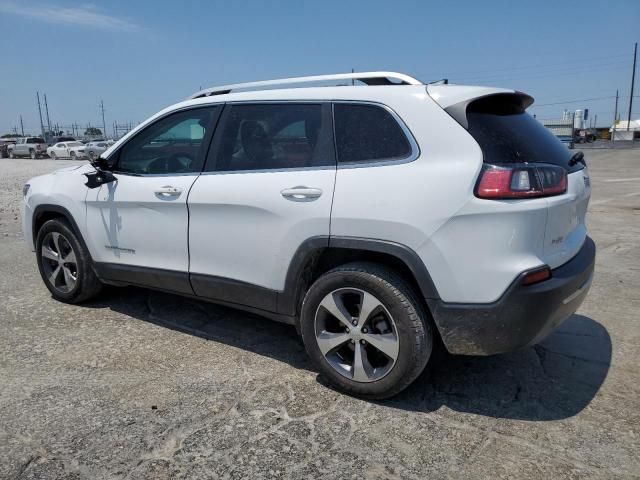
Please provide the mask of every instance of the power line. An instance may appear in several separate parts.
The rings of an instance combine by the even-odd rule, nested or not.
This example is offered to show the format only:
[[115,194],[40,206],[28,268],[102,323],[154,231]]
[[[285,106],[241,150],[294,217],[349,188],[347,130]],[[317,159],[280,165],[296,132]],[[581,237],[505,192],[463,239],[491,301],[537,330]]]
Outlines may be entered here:
[[531,107],[539,107],[556,105],[560,105],[573,103],[577,103],[591,101],[601,100],[615,98],[615,96],[604,96],[602,97],[596,97],[583,99],[569,100],[550,103],[542,104],[535,104]]
[[[584,62],[568,62],[570,63],[564,62],[547,64],[529,65],[525,65],[512,67],[496,68],[467,71],[449,72],[445,75],[441,75],[439,76],[454,75],[462,75],[478,73],[501,71],[506,71],[528,69],[536,68],[534,69],[556,66],[569,66],[569,64],[574,63],[577,65],[584,65]],[[614,55],[599,57],[591,57],[590,60],[610,60],[613,58],[627,58],[627,54],[620,54],[618,55]]]
[[478,77],[465,77],[456,79],[457,81],[472,82],[481,82],[501,80],[510,80],[526,78],[534,78],[553,77],[569,75],[583,74],[591,71],[595,68],[607,66],[609,71],[614,70],[618,70],[626,67],[627,63],[625,62],[617,62],[609,64],[591,65],[586,65],[579,67],[572,67],[555,71],[524,73],[516,75],[508,75],[510,74]]

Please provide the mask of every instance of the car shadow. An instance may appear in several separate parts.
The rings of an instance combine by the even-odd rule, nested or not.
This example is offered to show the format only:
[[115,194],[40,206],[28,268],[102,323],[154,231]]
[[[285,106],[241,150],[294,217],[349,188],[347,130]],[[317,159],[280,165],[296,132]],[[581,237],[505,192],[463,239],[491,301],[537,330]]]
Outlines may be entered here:
[[[563,419],[576,415],[590,403],[606,378],[611,363],[612,347],[611,340],[606,328],[591,318],[581,315],[573,315],[555,332],[537,346],[512,353],[487,357],[450,356],[443,348],[436,348],[427,369],[409,388],[394,398],[376,403],[393,408],[414,411],[430,412],[445,407],[455,411],[499,418],[545,421]],[[91,308],[107,308],[160,326],[231,346],[287,363],[295,368],[315,371],[293,326],[270,321],[261,317],[229,308],[175,295],[130,287],[126,288],[107,288],[97,301],[82,305]],[[323,378],[318,375],[318,382],[325,384]]]

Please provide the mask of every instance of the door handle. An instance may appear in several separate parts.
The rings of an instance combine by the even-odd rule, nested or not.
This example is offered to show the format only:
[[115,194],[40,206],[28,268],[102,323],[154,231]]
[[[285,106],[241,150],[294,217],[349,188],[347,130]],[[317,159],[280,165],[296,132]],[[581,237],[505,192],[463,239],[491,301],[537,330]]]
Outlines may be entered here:
[[317,188],[312,188],[301,186],[281,190],[281,195],[286,198],[291,199],[297,200],[306,199],[312,199],[320,197],[322,194],[322,190]]
[[171,186],[164,186],[157,189],[156,189],[154,193],[160,196],[168,197],[172,197],[179,196],[182,192],[183,191],[179,188]]

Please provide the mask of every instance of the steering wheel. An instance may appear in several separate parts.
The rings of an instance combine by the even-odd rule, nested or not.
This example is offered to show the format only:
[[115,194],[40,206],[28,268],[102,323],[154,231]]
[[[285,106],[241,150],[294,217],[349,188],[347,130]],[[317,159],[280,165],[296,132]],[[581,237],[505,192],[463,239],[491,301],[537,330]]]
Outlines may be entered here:
[[[194,160],[193,156],[186,153],[182,153],[178,154],[176,153],[166,157],[161,157],[151,162],[146,168],[147,173],[154,174],[186,173],[191,171],[189,167],[190,167]],[[187,162],[180,160],[185,158]]]

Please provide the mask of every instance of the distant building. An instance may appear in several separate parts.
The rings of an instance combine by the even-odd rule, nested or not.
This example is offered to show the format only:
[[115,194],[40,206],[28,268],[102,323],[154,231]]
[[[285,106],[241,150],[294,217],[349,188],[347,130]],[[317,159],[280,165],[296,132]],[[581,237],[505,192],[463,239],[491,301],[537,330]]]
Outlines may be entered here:
[[[632,140],[635,138],[640,138],[640,119],[630,121],[622,120],[618,121],[615,125],[615,135],[613,139],[617,141],[620,140]],[[609,130],[613,136],[614,129],[613,125]],[[627,126],[629,127],[627,130]]]

